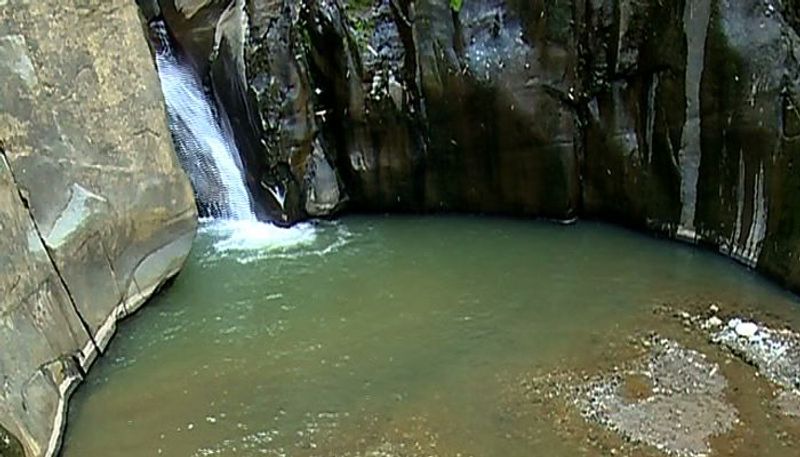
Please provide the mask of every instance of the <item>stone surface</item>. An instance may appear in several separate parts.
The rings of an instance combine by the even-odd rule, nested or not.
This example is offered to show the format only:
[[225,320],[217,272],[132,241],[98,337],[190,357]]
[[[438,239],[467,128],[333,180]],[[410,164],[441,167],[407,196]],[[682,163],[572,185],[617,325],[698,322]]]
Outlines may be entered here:
[[713,316],[706,320],[704,324],[704,328],[717,328],[723,325],[723,321],[717,317]]
[[734,330],[737,335],[744,338],[751,338],[755,335],[758,330],[758,326],[751,322],[739,322],[734,325]]
[[651,446],[669,455],[684,456],[702,456],[711,454],[709,439],[731,430],[738,421],[736,409],[724,399],[727,381],[719,372],[719,366],[707,360],[703,354],[686,348],[671,340],[655,337],[647,343],[651,348],[649,355],[611,373],[601,375],[578,387],[574,402],[584,418],[615,431],[632,441]]
[[[788,329],[775,329],[762,324],[743,321],[739,318],[731,318],[726,327],[711,334],[712,341],[728,349],[741,359],[755,367],[759,373],[775,385],[777,389],[776,405],[785,415],[800,417],[800,334]],[[747,331],[742,331],[743,326],[747,326]]]
[[117,320],[134,311],[169,277],[178,271],[191,245],[196,224],[196,211],[188,182],[176,161],[167,129],[162,97],[135,3],[126,0],[12,1],[0,2],[0,227],[0,347],[0,428],[14,436],[29,457],[51,455],[57,451],[68,394],[113,333]]
[[779,392],[775,400],[777,406],[784,415],[800,419],[800,389],[793,390],[784,390]]

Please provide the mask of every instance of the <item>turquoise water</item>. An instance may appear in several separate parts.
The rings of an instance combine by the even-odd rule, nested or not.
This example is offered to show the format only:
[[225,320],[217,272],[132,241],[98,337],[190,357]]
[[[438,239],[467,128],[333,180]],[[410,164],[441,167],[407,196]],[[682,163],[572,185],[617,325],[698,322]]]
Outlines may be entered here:
[[459,217],[363,217],[263,235],[237,228],[232,232],[208,225],[202,229],[186,268],[171,287],[125,323],[72,400],[64,457],[189,456],[574,456],[578,445],[564,440],[551,425],[519,413],[526,405],[514,392],[521,373],[591,364],[612,341],[624,341],[652,316],[654,306],[698,301],[764,309],[799,324],[795,299],[721,256],[590,222],[571,226],[512,220]]

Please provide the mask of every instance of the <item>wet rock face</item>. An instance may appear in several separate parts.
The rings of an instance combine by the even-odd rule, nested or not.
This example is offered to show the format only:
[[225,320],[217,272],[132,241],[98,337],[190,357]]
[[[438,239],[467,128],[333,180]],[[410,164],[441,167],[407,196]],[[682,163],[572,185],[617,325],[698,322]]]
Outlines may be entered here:
[[54,454],[63,425],[66,397],[113,333],[117,320],[135,310],[180,267],[190,247],[197,222],[191,189],[172,148],[158,83],[135,4],[127,0],[67,1],[9,1],[0,2],[0,229],[0,364],[0,455],[15,451],[18,442],[29,457]]
[[584,49],[582,82],[587,98],[584,162],[584,212],[658,230],[679,238],[706,243],[749,265],[757,266],[797,289],[796,254],[792,254],[797,234],[793,228],[797,206],[791,190],[796,173],[791,171],[796,146],[789,128],[796,93],[798,36],[792,25],[790,8],[784,13],[777,2],[692,0],[679,3],[628,2],[619,10],[609,4],[584,11],[584,32],[596,46]]
[[[222,105],[235,106],[254,188],[267,189],[261,198],[276,208],[275,193],[282,196],[281,219],[287,221],[333,213],[345,207],[358,211],[477,211],[569,219],[582,215],[607,219],[712,246],[797,288],[800,284],[800,264],[797,252],[800,204],[794,196],[800,177],[793,170],[800,125],[798,108],[798,11],[792,2],[707,0],[664,2],[633,0],[564,1],[468,0],[455,12],[447,1],[429,0],[269,0],[239,0],[233,7],[245,13],[242,19],[218,27],[219,1],[192,2],[192,9],[162,0],[163,11],[177,11],[184,24],[206,18],[206,42],[216,33],[232,44],[243,34],[242,49],[230,48],[243,62],[226,56],[225,45],[206,53],[217,75],[239,75],[235,84],[215,76]],[[339,201],[314,202],[321,193]]]
[[[250,43],[245,50],[245,65],[248,83],[254,100],[260,128],[260,143],[264,146],[272,170],[262,181],[276,201],[283,202],[280,206],[288,223],[308,215],[319,216],[329,215],[339,204],[339,182],[333,171],[333,167],[322,143],[314,101],[315,89],[310,79],[307,30],[298,26],[308,5],[304,2],[282,1],[250,1],[246,6],[252,20],[250,27]],[[319,168],[320,180],[314,177]],[[283,194],[287,200],[274,197]],[[318,196],[326,201],[316,201]]]
[[548,36],[546,20],[538,20],[541,9],[510,6],[502,2],[466,2],[458,15],[444,1],[403,2],[382,1],[369,6],[356,2],[310,2],[308,9],[312,50],[312,77],[322,92],[317,100],[328,115],[321,126],[322,134],[332,138],[338,165],[354,207],[365,209],[435,210],[500,212],[568,218],[577,212],[579,191],[577,165],[573,151],[575,117],[565,102],[576,61],[570,55],[571,35]]
[[676,225],[681,213],[681,181],[679,158],[682,128],[685,122],[687,101],[685,95],[687,38],[683,30],[683,11],[677,1],[662,5],[652,2],[621,2],[620,8],[615,8],[614,2],[600,1],[579,9],[578,33],[584,46],[580,56],[580,89],[582,116],[585,122],[583,134],[583,210],[588,214],[615,218],[624,222],[645,224],[651,221],[654,227],[664,224],[671,228]]

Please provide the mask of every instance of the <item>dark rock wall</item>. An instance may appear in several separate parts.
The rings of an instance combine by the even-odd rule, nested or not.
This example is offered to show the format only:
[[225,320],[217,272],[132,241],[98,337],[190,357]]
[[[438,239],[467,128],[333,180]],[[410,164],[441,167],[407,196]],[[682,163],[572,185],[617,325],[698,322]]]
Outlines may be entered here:
[[800,284],[796,269],[798,264],[796,215],[800,207],[795,198],[799,176],[791,164],[798,153],[791,121],[796,118],[798,36],[793,25],[793,9],[783,10],[780,2],[689,0],[658,5],[648,2],[621,2],[582,10],[585,35],[589,36],[582,72],[587,102],[583,173],[584,213],[664,232],[668,235],[709,245],[749,265],[757,267],[796,289]]
[[681,213],[681,176],[678,163],[687,106],[685,94],[687,44],[682,27],[683,7],[677,2],[668,2],[669,7],[643,1],[634,9],[621,9],[612,2],[598,2],[595,6],[588,3],[577,11],[579,40],[585,45],[580,48],[580,115],[583,120],[582,173],[584,178],[583,195],[583,211],[589,215],[672,230]]
[[322,2],[309,4],[306,21],[310,26],[313,82],[321,89],[320,102],[328,117],[320,128],[334,138],[334,155],[354,208],[423,211],[474,211],[570,218],[577,214],[579,203],[578,166],[574,152],[576,119],[568,98],[576,70],[572,34],[548,34],[546,20],[535,19],[542,11],[490,2],[466,2],[459,15],[452,11],[448,2],[432,1],[402,2],[383,1],[371,8]]
[[344,208],[354,211],[470,211],[569,219],[581,216],[605,219],[708,245],[798,288],[800,283],[798,243],[800,204],[796,198],[800,175],[794,170],[800,119],[797,103],[800,8],[794,2],[773,0],[465,0],[458,12],[445,0],[240,0],[237,7],[245,11],[242,72],[251,100],[250,111],[257,119],[253,154],[266,164],[259,174],[262,189],[279,185],[289,193],[282,212],[286,221],[332,214]]

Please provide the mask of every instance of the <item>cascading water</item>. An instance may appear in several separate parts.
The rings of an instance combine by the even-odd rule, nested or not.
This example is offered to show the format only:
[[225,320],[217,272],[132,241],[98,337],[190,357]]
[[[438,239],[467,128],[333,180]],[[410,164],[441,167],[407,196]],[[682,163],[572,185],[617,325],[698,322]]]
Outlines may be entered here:
[[150,25],[156,50],[156,62],[169,117],[170,126],[179,157],[191,180],[203,215],[225,220],[256,220],[250,196],[246,184],[238,151],[230,132],[223,128],[219,118],[216,114],[199,78],[188,63],[183,62],[173,46],[163,21],[155,21]]
[[[151,39],[156,50],[156,62],[169,118],[169,125],[180,161],[192,182],[201,216],[210,219],[200,230],[206,232],[212,232],[215,239],[214,249],[224,254],[233,251],[270,251],[311,243],[316,239],[316,232],[311,224],[303,224],[287,229],[259,221],[254,213],[253,202],[247,188],[240,156],[232,135],[213,105],[192,65],[180,53],[173,44],[165,23],[161,19],[150,23]],[[240,257],[245,260],[254,258],[253,253]],[[281,205],[285,195],[279,192]]]

